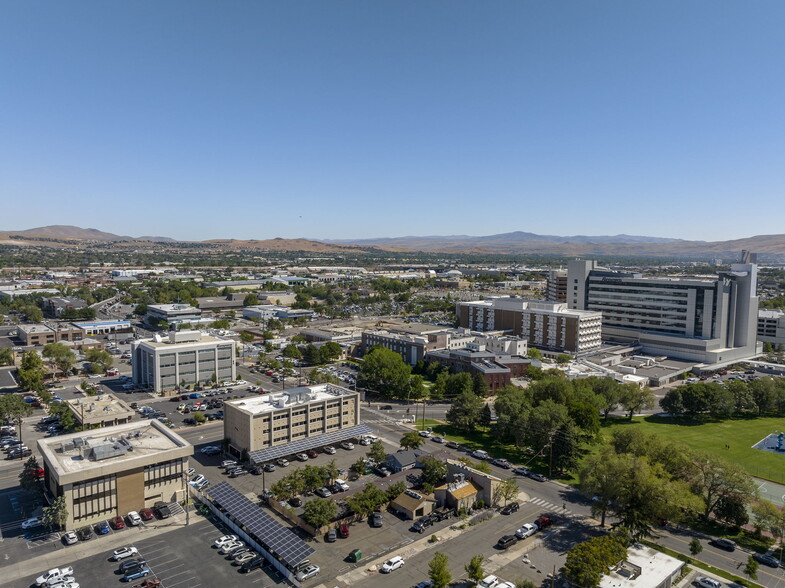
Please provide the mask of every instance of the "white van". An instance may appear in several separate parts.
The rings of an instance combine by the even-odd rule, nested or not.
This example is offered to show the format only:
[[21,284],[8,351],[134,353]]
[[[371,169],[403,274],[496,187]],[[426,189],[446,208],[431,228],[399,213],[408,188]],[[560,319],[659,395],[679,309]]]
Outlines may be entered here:
[[489,458],[489,454],[486,451],[482,450],[476,450],[471,453],[472,457],[483,460],[487,460]]
[[349,490],[349,486],[344,480],[340,479],[335,479],[334,485],[341,488],[342,491],[347,491]]

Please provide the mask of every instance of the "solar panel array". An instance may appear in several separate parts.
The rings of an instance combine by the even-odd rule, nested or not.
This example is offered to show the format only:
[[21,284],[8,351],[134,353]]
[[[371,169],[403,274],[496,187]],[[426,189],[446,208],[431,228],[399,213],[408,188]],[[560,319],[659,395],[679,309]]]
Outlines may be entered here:
[[315,448],[339,443],[343,441],[371,433],[371,429],[366,424],[362,424],[335,431],[314,437],[294,441],[281,445],[254,451],[249,453],[250,460],[256,464],[259,464],[283,457],[289,456]]
[[254,536],[267,551],[289,568],[293,570],[311,554],[315,551],[294,533],[276,521],[255,504],[227,482],[222,482],[207,491],[212,500],[222,507],[228,515],[240,526],[244,527],[249,534]]

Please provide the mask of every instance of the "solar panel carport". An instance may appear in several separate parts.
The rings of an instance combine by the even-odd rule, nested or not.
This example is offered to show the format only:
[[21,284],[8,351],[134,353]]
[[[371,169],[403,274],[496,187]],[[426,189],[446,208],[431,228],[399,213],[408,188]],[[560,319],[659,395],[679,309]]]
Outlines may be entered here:
[[346,440],[360,437],[371,433],[371,429],[364,424],[354,426],[321,435],[300,440],[292,441],[282,445],[272,447],[254,451],[249,453],[249,459],[256,465],[260,464],[283,457],[289,456],[316,448],[336,444]]
[[307,559],[315,550],[289,529],[283,526],[227,482],[222,482],[206,492],[212,500],[236,526],[241,528],[255,542],[265,551],[293,572],[296,571],[298,565]]

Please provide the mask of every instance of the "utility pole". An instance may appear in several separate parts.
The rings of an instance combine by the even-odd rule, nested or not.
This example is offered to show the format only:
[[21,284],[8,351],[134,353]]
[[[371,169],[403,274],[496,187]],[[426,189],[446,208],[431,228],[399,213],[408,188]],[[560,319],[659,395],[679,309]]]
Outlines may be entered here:
[[549,441],[549,478],[552,477],[553,454],[553,436],[555,431],[550,432]]

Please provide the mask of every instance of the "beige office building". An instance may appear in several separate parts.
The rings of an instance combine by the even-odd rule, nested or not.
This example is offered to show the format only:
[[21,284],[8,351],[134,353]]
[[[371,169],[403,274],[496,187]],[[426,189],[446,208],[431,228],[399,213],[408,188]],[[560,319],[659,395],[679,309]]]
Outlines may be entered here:
[[68,513],[66,529],[73,529],[153,506],[156,501],[181,502],[185,494],[184,472],[188,467],[188,459],[193,453],[193,445],[157,421],[152,420],[124,424],[93,431],[41,439],[36,443],[43,459],[46,489],[55,497],[64,496]]
[[330,433],[358,425],[360,421],[359,406],[359,393],[331,384],[321,384],[294,388],[278,393],[234,400],[224,403],[224,436],[229,440],[230,448],[238,454],[260,450]]
[[135,413],[129,404],[112,394],[108,394],[78,398],[66,401],[77,422],[84,427],[90,429],[106,427],[127,423],[131,421]]

